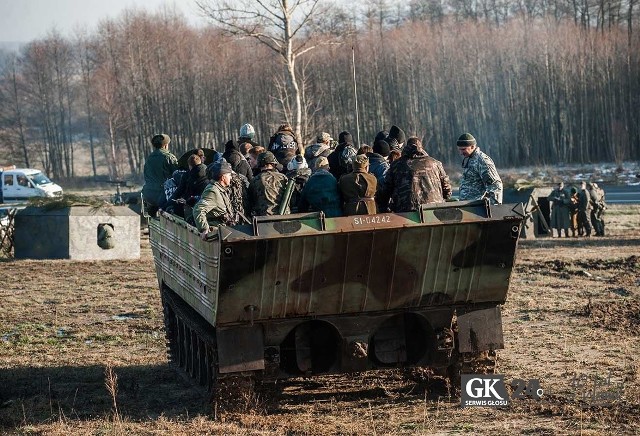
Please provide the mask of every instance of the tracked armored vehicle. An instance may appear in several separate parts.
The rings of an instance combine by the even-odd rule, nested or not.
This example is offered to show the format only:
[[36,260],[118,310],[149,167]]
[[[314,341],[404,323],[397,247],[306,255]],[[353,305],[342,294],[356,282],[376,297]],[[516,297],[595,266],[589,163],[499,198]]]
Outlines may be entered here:
[[398,367],[428,368],[454,378],[462,372],[479,371],[478,364],[490,370],[493,352],[504,347],[500,305],[505,302],[524,214],[522,204],[490,205],[486,200],[424,205],[416,212],[325,218],[322,213],[254,217],[251,224],[219,228],[211,240],[202,241],[196,229],[174,215],[163,213],[149,224],[151,242],[163,304],[170,359],[201,384],[212,388],[234,377],[263,380]]

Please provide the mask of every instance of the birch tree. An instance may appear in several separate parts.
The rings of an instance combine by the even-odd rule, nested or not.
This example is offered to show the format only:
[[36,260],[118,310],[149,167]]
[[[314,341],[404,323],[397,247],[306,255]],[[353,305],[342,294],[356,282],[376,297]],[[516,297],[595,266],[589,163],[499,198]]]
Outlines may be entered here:
[[287,101],[282,102],[286,121],[293,126],[297,137],[301,139],[301,131],[303,124],[303,92],[296,67],[299,58],[321,45],[338,43],[341,37],[350,34],[350,29],[342,29],[341,35],[330,34],[322,30],[331,28],[332,18],[339,13],[338,7],[319,0],[195,0],[200,10],[226,33],[239,38],[253,38],[274,52],[284,67],[284,76],[287,89]]

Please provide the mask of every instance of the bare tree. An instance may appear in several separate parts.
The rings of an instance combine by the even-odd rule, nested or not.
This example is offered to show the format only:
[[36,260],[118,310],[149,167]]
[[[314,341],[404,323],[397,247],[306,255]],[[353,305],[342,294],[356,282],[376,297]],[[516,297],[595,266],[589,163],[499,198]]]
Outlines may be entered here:
[[285,69],[285,82],[288,90],[285,94],[291,102],[284,102],[283,108],[288,122],[293,125],[297,137],[301,138],[303,107],[303,93],[296,69],[296,63],[299,57],[322,45],[337,43],[346,34],[350,33],[350,29],[344,29],[338,34],[333,34],[323,31],[331,26],[333,16],[337,15],[339,11],[336,6],[324,4],[319,0],[238,0],[234,1],[222,0],[195,0],[196,4],[206,16],[210,18],[228,34],[239,38],[247,37],[254,38],[277,54]]
[[19,143],[19,150],[24,159],[27,168],[33,163],[28,152],[25,131],[25,124],[24,107],[22,92],[22,78],[19,69],[18,60],[14,54],[6,61],[5,69],[2,74],[1,82],[3,86],[0,89],[0,100],[5,100],[8,104],[4,107],[1,115],[3,122],[8,128],[6,133],[11,132],[9,143]]

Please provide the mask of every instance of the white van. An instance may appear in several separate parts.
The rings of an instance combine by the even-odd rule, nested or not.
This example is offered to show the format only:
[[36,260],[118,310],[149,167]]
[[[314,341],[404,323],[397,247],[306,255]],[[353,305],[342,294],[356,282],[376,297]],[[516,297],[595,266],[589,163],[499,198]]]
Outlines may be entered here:
[[58,197],[62,196],[63,191],[61,187],[50,180],[40,170],[25,168],[14,168],[12,169],[0,170],[0,203],[9,202],[20,202],[25,201],[32,197]]

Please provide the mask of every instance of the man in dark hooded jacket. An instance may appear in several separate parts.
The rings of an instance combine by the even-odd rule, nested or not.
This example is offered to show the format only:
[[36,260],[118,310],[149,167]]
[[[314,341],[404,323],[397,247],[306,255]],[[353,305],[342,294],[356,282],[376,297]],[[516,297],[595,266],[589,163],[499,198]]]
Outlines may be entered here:
[[225,144],[225,151],[222,155],[227,162],[231,165],[233,171],[244,176],[250,181],[253,177],[253,173],[251,168],[249,164],[244,155],[241,154],[236,143],[232,139]]
[[389,199],[392,199],[392,211],[397,212],[403,212],[416,211],[420,204],[443,202],[451,196],[451,184],[441,162],[431,157],[424,151],[421,141],[416,137],[410,137],[402,151],[402,156],[391,164],[383,185],[378,191],[376,197],[378,204],[379,211],[386,211],[389,206]]
[[302,155],[297,155],[288,163],[286,176],[289,178],[289,181],[293,180],[294,184],[292,194],[289,203],[291,213],[299,213],[299,205],[302,191],[305,185],[312,173],[312,171],[309,167],[305,159]]
[[384,183],[384,179],[390,166],[389,162],[387,161],[387,157],[390,153],[390,146],[383,140],[378,140],[374,143],[372,153],[367,153],[367,157],[369,158],[369,172],[375,176],[378,182],[378,186],[380,186]]
[[339,134],[338,145],[332,153],[328,156],[328,160],[331,174],[335,177],[336,180],[339,180],[341,176],[352,171],[352,162],[357,153],[357,150],[354,145],[352,136],[348,131],[344,131]]
[[277,131],[270,139],[269,145],[267,149],[268,151],[272,152],[283,169],[286,169],[289,162],[296,154],[302,154],[302,148],[293,131],[292,127],[287,124],[284,124],[279,127]]
[[181,179],[180,183],[168,203],[168,207],[173,207],[173,213],[183,217],[188,220],[192,213],[191,209],[196,203],[209,182],[206,174],[207,166],[203,164],[201,156],[194,154],[188,157],[189,170]]
[[323,211],[326,217],[335,217],[342,216],[341,201],[337,180],[329,171],[329,164],[328,159],[322,156],[317,158],[313,172],[306,183],[302,191],[299,206],[300,212],[315,211]]
[[391,150],[400,150],[403,148],[405,140],[405,132],[397,126],[393,125],[390,129],[387,138],[384,139],[389,145]]

